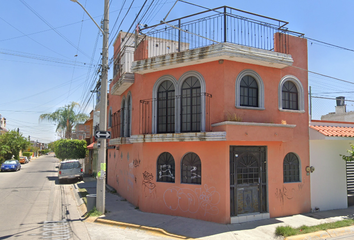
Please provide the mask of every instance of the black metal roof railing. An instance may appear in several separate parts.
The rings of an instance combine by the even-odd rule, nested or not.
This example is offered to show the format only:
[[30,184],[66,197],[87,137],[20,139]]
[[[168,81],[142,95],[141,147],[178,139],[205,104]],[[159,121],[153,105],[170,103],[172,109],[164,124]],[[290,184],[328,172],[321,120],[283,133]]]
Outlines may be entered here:
[[[286,26],[288,22],[244,11],[226,6],[223,6],[180,18],[168,21],[152,26],[147,26],[139,30],[141,34],[146,36],[142,39],[147,39],[149,43],[149,57],[158,56],[207,46],[223,42],[231,43],[265,50],[274,51],[275,43],[275,34],[280,33],[286,35],[294,35],[302,38],[304,34],[289,31]],[[283,37],[279,39],[277,52],[288,53],[288,37]]]

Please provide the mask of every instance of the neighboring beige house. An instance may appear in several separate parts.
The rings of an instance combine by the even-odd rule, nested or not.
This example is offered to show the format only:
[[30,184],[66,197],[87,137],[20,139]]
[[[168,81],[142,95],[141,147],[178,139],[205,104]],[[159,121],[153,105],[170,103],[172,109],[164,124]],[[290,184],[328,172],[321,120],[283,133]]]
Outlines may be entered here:
[[[316,211],[322,211],[336,209],[347,208],[349,203],[353,201],[354,195],[353,187],[354,185],[353,179],[354,174],[350,171],[347,172],[347,168],[351,168],[352,163],[344,161],[340,155],[340,154],[347,155],[347,151],[354,142],[354,123],[334,121],[329,121],[311,120],[309,130],[310,142],[310,167],[314,167],[314,171],[311,173],[307,173],[311,178],[311,208]],[[306,168],[308,166],[302,166],[302,168]]]
[[341,96],[337,97],[336,96],[336,101],[335,112],[331,112],[325,115],[321,116],[321,120],[334,121],[350,122],[354,122],[354,111],[347,112],[346,110],[345,97]]
[[2,117],[1,113],[0,116],[0,135],[8,131],[6,128],[6,118]]

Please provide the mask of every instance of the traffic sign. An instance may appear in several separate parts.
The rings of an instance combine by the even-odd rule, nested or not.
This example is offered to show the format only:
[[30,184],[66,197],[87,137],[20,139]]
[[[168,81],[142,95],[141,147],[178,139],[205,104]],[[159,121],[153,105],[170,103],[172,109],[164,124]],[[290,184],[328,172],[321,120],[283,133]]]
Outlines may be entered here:
[[95,134],[96,138],[101,138],[110,139],[111,137],[111,132],[109,131],[96,131]]

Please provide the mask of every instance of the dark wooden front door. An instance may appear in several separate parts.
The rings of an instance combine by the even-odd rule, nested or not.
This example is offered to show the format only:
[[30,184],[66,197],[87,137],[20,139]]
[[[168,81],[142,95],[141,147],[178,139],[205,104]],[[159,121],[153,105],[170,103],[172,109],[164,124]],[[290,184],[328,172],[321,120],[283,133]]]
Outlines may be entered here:
[[266,147],[240,146],[230,146],[230,212],[231,216],[235,216],[241,214],[259,212],[267,212],[266,201],[267,200],[266,193],[266,188],[267,184],[266,179]]

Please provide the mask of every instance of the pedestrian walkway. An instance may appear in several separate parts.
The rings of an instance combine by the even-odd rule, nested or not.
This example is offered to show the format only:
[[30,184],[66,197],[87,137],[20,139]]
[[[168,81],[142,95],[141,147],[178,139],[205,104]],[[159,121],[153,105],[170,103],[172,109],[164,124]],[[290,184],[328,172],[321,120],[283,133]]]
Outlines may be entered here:
[[[238,239],[284,239],[275,235],[275,230],[277,226],[284,226],[288,225],[292,227],[299,227],[302,225],[312,226],[324,223],[332,222],[354,217],[354,207],[350,207],[346,209],[327,211],[289,216],[236,224],[221,224],[193,219],[181,217],[159,214],[142,212],[117,194],[106,191],[106,213],[104,217],[99,218],[99,221],[120,226],[135,227],[149,231],[157,231],[164,232],[178,238],[184,239],[188,238],[233,240]],[[96,181],[92,178],[85,178],[83,182],[77,184],[79,188],[86,188],[89,194],[96,194]],[[354,234],[354,227],[349,227],[345,232]],[[334,231],[333,235],[340,235],[344,231]],[[325,237],[315,239],[327,239],[329,235]]]

